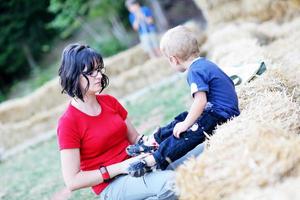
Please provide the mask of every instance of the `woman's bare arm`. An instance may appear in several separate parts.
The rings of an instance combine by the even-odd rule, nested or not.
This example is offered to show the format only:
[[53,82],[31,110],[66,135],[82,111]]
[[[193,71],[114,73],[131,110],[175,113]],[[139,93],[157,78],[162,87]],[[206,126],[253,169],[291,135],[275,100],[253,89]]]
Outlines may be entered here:
[[[82,188],[89,187],[96,185],[103,182],[103,179],[101,174],[99,170],[83,171],[80,170],[80,156],[79,149],[63,149],[65,150],[61,150],[61,160],[62,172],[65,183],[68,189],[72,191],[75,190]],[[111,178],[117,175],[121,174],[126,173],[126,170],[123,162],[112,165],[106,167],[109,173]]]
[[139,134],[131,122],[129,118],[127,118],[125,122],[127,126],[127,130],[128,138],[129,142],[132,144],[136,143],[138,140],[140,135]]

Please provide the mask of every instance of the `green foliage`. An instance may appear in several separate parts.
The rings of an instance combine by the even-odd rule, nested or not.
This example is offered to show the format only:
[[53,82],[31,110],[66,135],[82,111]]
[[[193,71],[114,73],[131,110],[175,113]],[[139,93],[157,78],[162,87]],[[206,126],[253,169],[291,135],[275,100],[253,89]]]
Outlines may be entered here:
[[0,91],[0,102],[4,101],[6,99],[6,95],[4,94],[2,94],[4,93]]
[[103,42],[97,43],[92,47],[94,48],[100,52],[104,57],[107,57],[116,54],[116,52],[119,52],[126,49],[126,48],[127,47],[122,44],[116,39],[112,37],[105,40]]
[[[48,12],[47,8],[49,4],[49,0],[32,1],[26,0],[12,0],[8,1],[1,1],[0,8],[1,13],[0,22],[1,31],[0,44],[0,91],[5,92],[7,86],[15,80],[28,75],[31,69],[28,62],[28,54],[30,55],[33,61],[35,61],[42,54],[45,47],[50,45],[51,39],[54,37],[55,33],[54,29],[48,28],[45,25],[53,19],[53,15]],[[26,46],[29,51],[26,53]]]
[[128,12],[125,6],[125,0],[91,0],[91,8],[89,14],[90,17],[95,18],[101,17],[102,20],[106,20],[109,21],[109,19],[113,16],[117,16],[121,19],[123,24],[128,24]]
[[128,17],[128,12],[124,5],[124,0],[79,0],[75,1],[71,0],[50,0],[50,5],[48,10],[56,15],[55,19],[50,23],[49,22],[49,27],[56,28],[60,30],[60,37],[65,38],[70,37],[80,26],[84,20],[88,20],[88,18],[98,18],[107,23],[111,23],[110,19],[111,20],[113,16],[117,16],[125,26],[129,26]]
[[51,0],[50,5],[48,9],[51,12],[55,14],[55,18],[53,21],[49,23],[49,27],[55,28],[59,30],[60,30],[60,35],[62,38],[66,38],[70,36],[80,25],[81,24],[80,19],[80,17],[86,16],[89,10],[89,6],[88,1],[82,0]]

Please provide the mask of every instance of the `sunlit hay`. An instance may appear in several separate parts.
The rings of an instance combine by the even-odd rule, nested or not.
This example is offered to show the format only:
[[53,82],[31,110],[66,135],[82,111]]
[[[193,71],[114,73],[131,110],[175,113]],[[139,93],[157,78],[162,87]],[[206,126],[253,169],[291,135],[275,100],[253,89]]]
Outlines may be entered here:
[[142,64],[149,59],[147,53],[143,51],[141,44],[131,48],[125,51],[123,51],[119,53],[108,58],[104,59],[104,64],[107,69],[107,74],[111,77],[117,76],[121,74],[121,73],[131,69],[132,68],[137,65],[141,65]]
[[282,183],[278,183],[274,185],[263,188],[256,187],[252,188],[246,188],[246,189],[239,192],[240,193],[235,193],[228,197],[228,199],[243,200],[265,199],[280,200],[295,200],[300,199],[300,194],[299,190],[300,186],[300,177],[296,177],[298,178],[291,178],[285,179]]
[[129,70],[124,72],[119,76],[113,77],[110,79],[111,81],[109,88],[105,91],[118,97],[125,96],[137,90],[152,84],[163,80],[167,76],[171,75],[175,73],[169,65],[166,59],[162,57],[158,58],[149,60],[142,65],[138,65],[134,67]]
[[61,89],[60,90],[59,82],[57,78],[47,83],[43,86],[31,94],[27,96],[20,98],[7,101],[0,104],[0,122],[4,124],[7,123],[12,123],[21,121],[29,118],[41,112],[46,111],[61,104],[66,101],[66,97],[60,93]]
[[285,21],[289,20],[294,17],[299,15],[299,4],[294,0],[250,0],[252,1],[244,0],[194,0],[197,4],[203,11],[209,23],[214,24],[222,22],[237,20],[249,20],[261,22],[262,21],[272,20]]
[[241,39],[233,41],[232,41],[226,44],[221,45],[217,46],[211,50],[210,59],[215,62],[221,67],[239,67],[243,65],[243,64],[252,63],[256,63],[258,64],[258,66],[261,61],[265,61],[267,58],[265,51],[257,44],[257,40],[255,39]]
[[[250,35],[249,30],[254,29],[258,26],[254,23],[248,23],[244,22],[243,24],[238,24],[226,23],[219,24],[213,27],[210,27],[208,31],[209,36],[208,39],[207,43],[208,43],[210,47],[214,47],[217,45],[225,44],[234,40],[252,38],[251,33]],[[244,27],[248,26],[246,27],[248,28],[241,28],[241,25]]]
[[205,31],[200,28],[199,24],[198,24],[194,21],[189,21],[183,24],[183,25],[189,29],[195,36],[197,39],[199,47],[201,47],[203,45],[207,38],[206,33]]
[[299,29],[291,32],[290,35],[281,38],[275,41],[266,47],[266,50],[271,53],[269,53],[270,56],[274,62],[282,63],[280,64],[285,68],[289,67],[290,66],[299,67],[300,65],[299,54],[300,56],[300,47],[299,49],[300,43],[299,39],[300,35],[300,26],[299,24]]
[[0,124],[0,147],[6,150],[13,148],[15,146],[38,136],[40,136],[52,130],[54,130],[57,125],[57,121],[59,117],[63,112],[66,106],[67,105],[63,104],[62,105],[52,108],[47,111],[40,112],[40,113],[22,121],[13,123],[4,124]]
[[209,148],[205,150],[203,154],[196,159],[187,163],[183,166],[179,168],[177,175],[177,184],[181,192],[181,199],[215,199],[228,198],[230,195],[250,187],[267,187],[283,181],[288,178],[300,176],[300,154],[298,153],[300,149],[300,123],[299,125],[300,115],[299,104],[291,101],[291,97],[282,92],[264,92],[252,97],[252,100],[239,116],[218,128],[215,135],[211,137]]
[[274,68],[269,68],[263,75],[259,77],[255,80],[240,87],[237,87],[237,91],[239,100],[239,106],[242,111],[252,100],[252,98],[262,93],[270,91],[273,92],[286,92],[290,96],[292,100],[298,102],[300,105],[300,82],[297,76],[299,77],[300,72],[299,68],[290,67],[286,67],[286,69],[282,67],[275,66]]
[[241,10],[239,1],[235,0],[230,0],[232,1],[226,0],[217,0],[213,1],[207,0],[194,0],[200,9],[202,9],[203,13],[207,20],[209,24],[214,24],[216,23],[228,21],[233,19],[237,16],[241,16]]
[[[284,38],[298,38],[300,29],[300,17],[298,17],[289,22],[282,24],[272,21],[265,22],[260,24],[251,22],[227,23],[222,23],[208,29],[208,33],[209,37],[205,44],[203,48],[207,49],[209,51],[214,48],[219,46],[228,45],[234,42],[236,43],[240,40],[255,40],[256,45],[261,46],[265,46],[271,44],[278,39],[280,40],[284,40]],[[297,45],[289,45],[288,48],[297,47]],[[284,50],[287,48],[278,48],[278,50]],[[299,40],[294,41],[298,42]],[[210,56],[211,52],[209,52]]]
[[256,63],[258,64],[262,61],[268,60],[266,51],[260,46],[259,40],[253,33],[258,25],[253,23],[247,23],[245,24],[223,24],[214,29],[209,32],[209,36],[210,36],[204,46],[204,47],[208,52],[207,57],[216,63],[221,67],[237,67],[241,66],[245,64]]
[[271,38],[276,38],[288,37],[294,34],[296,33],[294,32],[299,32],[300,28],[300,17],[297,17],[292,20],[284,23],[278,23],[273,21],[269,21],[259,24],[259,25],[256,29],[256,31],[262,33],[267,36]]

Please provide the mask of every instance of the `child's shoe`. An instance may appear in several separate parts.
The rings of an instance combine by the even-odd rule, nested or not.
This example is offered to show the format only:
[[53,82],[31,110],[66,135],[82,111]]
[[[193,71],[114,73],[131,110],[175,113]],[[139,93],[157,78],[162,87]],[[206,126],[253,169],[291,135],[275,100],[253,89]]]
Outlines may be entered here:
[[130,145],[126,148],[126,152],[128,155],[133,157],[134,156],[140,155],[142,153],[153,153],[156,149],[157,151],[158,145],[156,144],[154,144],[150,146],[144,144],[143,136],[144,137],[143,135],[139,140],[137,144]]
[[131,163],[128,169],[128,174],[133,177],[140,177],[146,174],[147,173],[152,171],[152,167],[147,166],[147,165],[146,161],[142,159],[143,160],[139,160],[133,163]]

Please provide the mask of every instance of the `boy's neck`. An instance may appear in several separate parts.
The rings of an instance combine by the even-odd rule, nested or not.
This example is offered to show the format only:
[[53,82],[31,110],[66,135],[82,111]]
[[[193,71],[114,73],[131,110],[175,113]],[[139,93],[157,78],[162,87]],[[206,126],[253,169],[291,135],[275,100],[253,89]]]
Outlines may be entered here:
[[191,57],[187,60],[181,63],[183,65],[181,66],[185,66],[184,67],[187,71],[191,65],[195,60],[199,58],[199,56],[197,57]]

